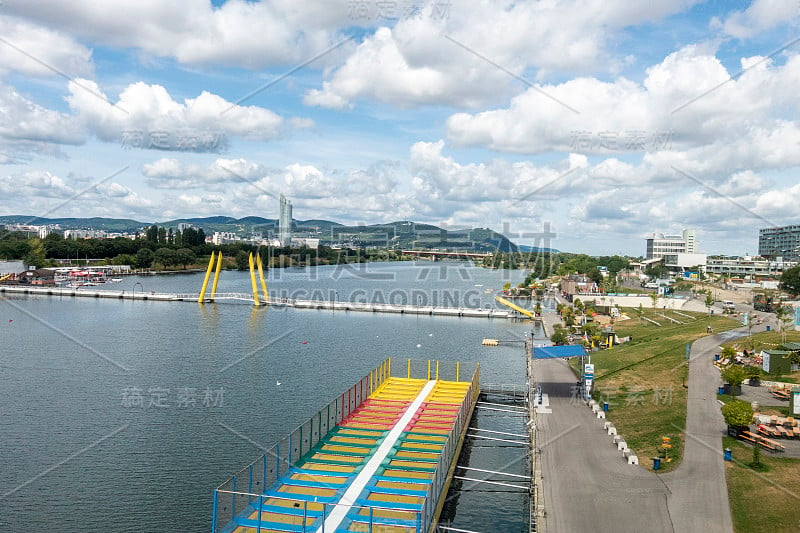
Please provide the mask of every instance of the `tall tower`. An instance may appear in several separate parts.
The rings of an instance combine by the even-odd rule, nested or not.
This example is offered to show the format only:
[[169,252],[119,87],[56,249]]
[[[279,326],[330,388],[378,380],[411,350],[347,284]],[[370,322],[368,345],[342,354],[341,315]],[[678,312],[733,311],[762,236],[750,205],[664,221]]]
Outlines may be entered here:
[[279,225],[279,239],[282,246],[290,246],[292,237],[292,203],[281,193],[280,198]]

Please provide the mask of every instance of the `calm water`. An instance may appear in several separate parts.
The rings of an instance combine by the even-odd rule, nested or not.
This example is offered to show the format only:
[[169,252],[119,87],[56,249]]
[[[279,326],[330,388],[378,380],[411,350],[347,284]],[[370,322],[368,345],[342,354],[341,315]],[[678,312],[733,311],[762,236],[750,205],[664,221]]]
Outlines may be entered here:
[[[521,339],[530,324],[501,320],[258,308],[242,304],[210,304],[0,296],[0,465],[0,531],[162,531],[210,531],[212,490],[387,357],[481,361],[483,382],[524,382],[524,360],[521,346],[480,347],[481,338]],[[268,282],[272,295],[484,307],[493,300],[484,290],[521,281],[523,272],[503,273],[456,263],[425,262],[271,271]],[[197,292],[203,275],[189,275],[129,278],[109,289]],[[247,292],[251,283],[247,273],[223,272],[219,292]],[[458,514],[453,525],[472,525],[480,531],[498,530],[490,523],[481,529],[473,520],[460,524]],[[472,504],[468,516],[481,514]]]

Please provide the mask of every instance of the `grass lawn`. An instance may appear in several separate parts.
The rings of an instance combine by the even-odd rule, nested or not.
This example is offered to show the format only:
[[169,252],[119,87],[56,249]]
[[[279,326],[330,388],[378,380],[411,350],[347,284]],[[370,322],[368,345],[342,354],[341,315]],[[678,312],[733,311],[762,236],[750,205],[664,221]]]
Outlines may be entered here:
[[[685,363],[685,344],[706,335],[707,326],[711,325],[716,333],[739,326],[739,321],[724,316],[682,312],[695,320],[667,311],[666,315],[686,323],[677,325],[645,309],[644,315],[659,322],[663,326],[657,326],[638,318],[617,322],[614,327],[619,337],[633,336],[631,341],[608,350],[592,353],[592,362],[595,366],[595,400],[610,402],[607,418],[613,421],[618,431],[640,458],[641,464],[653,466],[649,458],[656,457],[661,450],[662,436],[671,437],[670,462],[662,462],[661,471],[667,472],[675,468],[683,453],[686,412],[688,368]],[[627,309],[628,316],[636,317],[635,310]],[[577,369],[579,361],[573,360],[573,368]]]
[[756,472],[748,466],[753,456],[752,447],[744,444],[730,437],[723,437],[723,446],[731,449],[733,461],[726,463],[726,473],[734,530],[741,533],[776,532],[800,531],[800,463],[800,459],[784,458],[762,450],[761,461],[765,468]]

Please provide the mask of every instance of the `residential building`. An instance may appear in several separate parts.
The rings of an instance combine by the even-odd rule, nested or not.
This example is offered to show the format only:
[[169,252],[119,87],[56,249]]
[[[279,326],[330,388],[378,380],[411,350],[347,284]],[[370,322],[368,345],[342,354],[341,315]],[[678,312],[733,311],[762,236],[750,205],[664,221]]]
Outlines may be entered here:
[[86,239],[90,238],[103,239],[108,237],[107,232],[99,230],[79,229],[64,230],[64,239]]
[[759,255],[772,259],[779,258],[796,261],[800,260],[800,225],[790,225],[792,226],[773,227],[760,229],[759,236]]
[[178,226],[178,231],[183,232],[187,229],[189,228],[193,228],[194,226],[190,223],[179,223]]
[[282,193],[279,200],[280,204],[279,217],[279,240],[282,246],[291,246],[292,236],[292,204]]
[[697,254],[699,249],[699,244],[696,238],[696,231],[693,229],[684,229],[680,235],[667,235],[660,233],[653,233],[652,237],[646,239],[646,259],[655,259],[664,258],[665,255],[688,254]]
[[211,242],[215,245],[229,244],[235,242],[243,240],[232,232],[214,232]]

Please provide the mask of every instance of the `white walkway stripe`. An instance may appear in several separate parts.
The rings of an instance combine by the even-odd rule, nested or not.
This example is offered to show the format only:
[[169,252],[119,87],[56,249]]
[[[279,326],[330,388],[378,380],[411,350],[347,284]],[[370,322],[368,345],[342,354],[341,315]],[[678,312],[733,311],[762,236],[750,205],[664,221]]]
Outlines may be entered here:
[[365,487],[387,456],[425,399],[436,384],[436,380],[429,380],[392,429],[365,466],[353,481],[324,522],[316,531],[320,533],[323,531],[332,532],[337,529]]

